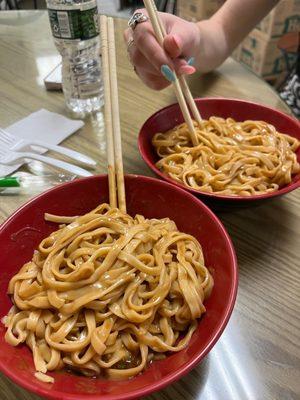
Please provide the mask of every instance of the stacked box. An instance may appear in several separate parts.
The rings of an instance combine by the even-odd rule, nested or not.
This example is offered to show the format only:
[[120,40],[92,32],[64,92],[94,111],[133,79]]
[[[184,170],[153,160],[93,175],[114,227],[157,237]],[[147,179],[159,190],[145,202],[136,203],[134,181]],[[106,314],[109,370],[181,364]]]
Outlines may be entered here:
[[259,30],[255,29],[249,35],[233,53],[232,55],[235,59],[249,67],[253,72],[262,77],[267,81],[275,86],[277,86],[283,81],[285,77],[295,64],[296,60],[296,54],[288,54],[281,51],[277,45],[278,39],[265,40],[264,35]]
[[257,28],[253,30],[245,40],[234,51],[232,55],[234,59],[248,66],[254,72],[265,79],[268,82],[276,86],[282,83],[296,61],[296,55],[282,52],[277,46],[279,38],[287,33],[300,30],[300,0],[282,0],[271,12],[268,16],[264,18]]
[[255,73],[263,77],[273,75],[279,75],[290,67],[293,61],[292,57],[286,56],[277,46],[278,39],[265,40],[264,37],[259,30],[255,29],[243,42],[240,46],[238,56],[240,61],[249,67]]
[[222,5],[226,0],[177,0],[177,13],[180,17],[190,21],[197,21],[210,18]]
[[240,60],[241,45],[237,46],[234,50],[231,55],[231,57],[238,61]]
[[280,37],[287,33],[291,32],[300,31],[300,0],[282,0],[261,22],[256,28],[263,33],[266,40]]

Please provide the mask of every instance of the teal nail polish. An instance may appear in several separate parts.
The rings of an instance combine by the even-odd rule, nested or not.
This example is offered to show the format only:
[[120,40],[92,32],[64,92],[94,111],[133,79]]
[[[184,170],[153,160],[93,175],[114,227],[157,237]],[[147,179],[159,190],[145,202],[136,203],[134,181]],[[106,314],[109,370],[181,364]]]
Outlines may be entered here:
[[173,72],[168,65],[162,65],[161,70],[161,72],[166,79],[171,82],[175,82],[176,79],[175,76]]
[[189,60],[187,62],[187,63],[189,66],[193,66],[195,62],[195,57],[193,57],[189,58]]

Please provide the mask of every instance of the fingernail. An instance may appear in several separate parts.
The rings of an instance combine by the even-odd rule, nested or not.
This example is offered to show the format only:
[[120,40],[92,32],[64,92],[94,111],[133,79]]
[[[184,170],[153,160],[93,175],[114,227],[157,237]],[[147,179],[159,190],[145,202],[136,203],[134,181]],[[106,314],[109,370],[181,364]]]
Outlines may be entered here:
[[192,57],[187,60],[187,64],[190,66],[193,66],[195,62],[195,57]]
[[179,51],[179,41],[176,35],[173,35],[172,38],[174,44],[177,48]]
[[193,66],[187,65],[186,66],[182,66],[179,71],[180,74],[188,75],[192,75],[193,74],[197,71],[196,70]]
[[161,72],[166,79],[171,82],[175,82],[176,79],[175,76],[173,72],[168,65],[162,65],[161,70]]

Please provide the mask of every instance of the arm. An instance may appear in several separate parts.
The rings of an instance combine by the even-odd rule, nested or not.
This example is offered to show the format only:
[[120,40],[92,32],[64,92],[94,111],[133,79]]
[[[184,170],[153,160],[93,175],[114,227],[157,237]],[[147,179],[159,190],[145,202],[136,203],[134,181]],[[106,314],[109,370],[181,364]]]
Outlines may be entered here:
[[[166,66],[180,74],[191,74],[195,72],[195,67],[201,72],[208,72],[220,65],[231,53],[238,44],[280,0],[227,0],[221,8],[212,18],[196,23],[189,22],[170,14],[160,13],[160,17],[166,28],[167,35],[164,41],[164,48],[160,47],[155,37],[149,21],[137,25],[134,31],[127,29],[124,34],[125,39],[127,43],[132,41],[128,49],[129,55],[137,73],[143,82],[153,89],[159,90],[167,87],[170,83],[162,74],[162,66]],[[194,67],[188,64],[186,60],[195,57]],[[145,14],[146,10],[138,10]]]

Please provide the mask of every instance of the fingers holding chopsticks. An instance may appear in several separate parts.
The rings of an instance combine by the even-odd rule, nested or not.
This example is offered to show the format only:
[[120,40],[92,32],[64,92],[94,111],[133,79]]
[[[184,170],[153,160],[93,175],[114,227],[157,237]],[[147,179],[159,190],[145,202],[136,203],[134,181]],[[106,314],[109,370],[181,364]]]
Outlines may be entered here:
[[168,57],[155,38],[150,22],[145,22],[137,26],[134,31],[130,28],[124,32],[124,37],[127,47],[129,58],[138,75],[146,85],[155,90],[161,90],[170,85],[170,81],[164,77],[161,71],[161,67],[165,65],[171,72],[174,67],[172,60]]
[[[202,123],[202,119],[186,81],[184,76],[177,76],[176,71],[172,71],[172,79],[170,79],[181,110],[185,121],[187,124],[189,131],[191,140],[194,146],[198,145],[198,140],[192,118],[189,111],[188,104],[189,104],[196,120],[200,124]],[[156,7],[154,0],[144,0],[144,5],[147,10],[155,36],[158,42],[163,49],[164,46],[164,40],[167,35],[166,27],[161,19]],[[165,74],[169,73],[169,67],[163,65],[162,70]],[[135,18],[145,18],[141,21],[144,22],[146,17],[145,17],[140,14]],[[168,68],[164,72],[164,67]]]
[[[180,37],[174,40],[172,53],[172,39],[166,37],[166,45],[171,54],[159,44],[156,38],[150,21],[137,23],[134,28],[127,29],[124,34],[124,38],[127,45],[129,56],[132,63],[135,67],[136,71],[144,83],[154,89],[160,90],[168,86],[173,80],[172,71],[176,71],[179,75],[184,74],[188,75],[195,72],[195,68],[188,63],[193,59],[189,55],[184,60],[182,52],[183,48]],[[167,31],[172,27],[172,19],[177,17],[168,14],[160,13],[160,16],[165,26]],[[140,13],[147,16],[147,10],[138,10],[135,14]],[[172,54],[178,55],[178,57],[172,58]]]

